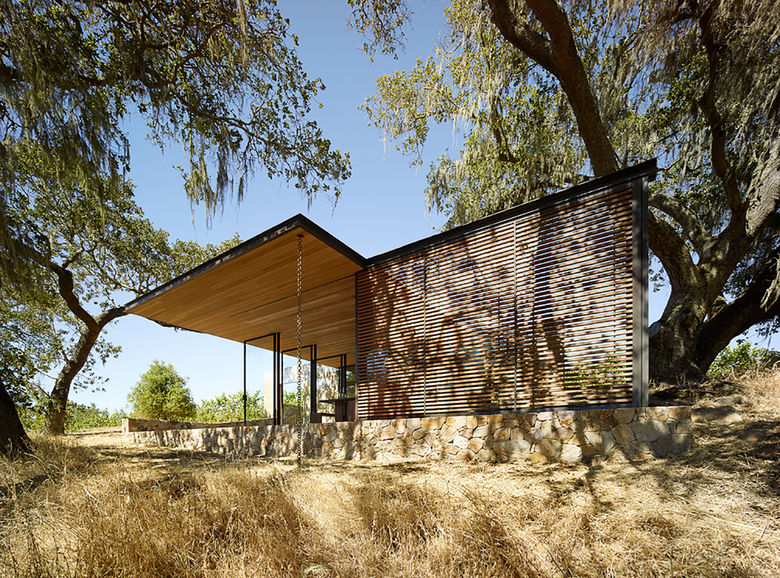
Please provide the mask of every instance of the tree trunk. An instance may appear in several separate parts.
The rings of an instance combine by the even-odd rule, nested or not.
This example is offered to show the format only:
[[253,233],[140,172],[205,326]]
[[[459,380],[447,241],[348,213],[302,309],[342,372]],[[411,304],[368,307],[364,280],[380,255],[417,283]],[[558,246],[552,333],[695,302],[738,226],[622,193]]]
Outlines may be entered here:
[[730,303],[710,315],[702,330],[694,355],[697,365],[706,371],[719,353],[731,340],[757,324],[768,321],[780,315],[780,298],[764,305],[763,298],[770,292],[770,287],[778,275],[778,255],[769,258],[745,291]]
[[13,455],[30,451],[30,441],[20,420],[13,401],[6,389],[4,384],[0,381],[0,452],[4,455]]
[[72,354],[58,375],[51,393],[45,416],[45,425],[47,433],[55,435],[61,435],[65,433],[64,425],[69,394],[73,380],[86,363],[94,345],[104,327],[111,321],[125,314],[124,309],[119,307],[107,311],[99,316],[83,330]]
[[705,298],[706,288],[684,291],[673,291],[668,304],[660,320],[651,327],[650,348],[650,375],[652,379],[663,382],[674,383],[684,380],[698,381],[704,378],[710,366],[718,354],[733,339],[757,324],[768,321],[780,315],[780,298],[763,307],[762,300],[778,273],[777,255],[770,257],[745,291],[731,302],[724,305]]
[[73,380],[86,363],[90,353],[101,332],[106,325],[115,319],[126,314],[123,307],[114,307],[94,317],[82,306],[74,291],[75,287],[72,273],[67,268],[70,262],[60,265],[52,261],[41,258],[41,261],[57,275],[59,292],[70,310],[84,325],[83,330],[71,356],[67,359],[55,382],[46,411],[45,422],[46,431],[51,434],[58,435],[64,434],[64,426],[68,397]]
[[[673,322],[669,320],[662,321],[651,327],[651,335],[649,343],[649,374],[651,379],[659,382],[675,384],[682,381],[699,381],[704,377],[707,368],[702,368],[694,361],[701,329],[696,327],[698,323],[691,317],[680,316]],[[657,332],[653,333],[654,327],[658,327]]]
[[102,328],[95,327],[85,329],[81,334],[74,351],[59,373],[49,398],[45,418],[45,426],[47,433],[55,435],[65,434],[64,427],[69,394],[73,380],[85,364]]
[[554,0],[527,0],[526,2],[547,33],[545,37],[518,19],[514,8],[508,0],[488,0],[492,21],[504,38],[557,78],[570,103],[593,168],[595,176],[602,176],[617,171],[619,167],[617,157],[602,119],[597,100],[591,89],[586,70],[578,52],[566,11]]
[[[741,194],[727,150],[721,114],[716,105],[715,91],[721,68],[720,46],[713,34],[709,8],[694,9],[710,73],[703,97],[695,102],[711,129],[710,153],[714,172],[720,180],[731,215],[727,226],[714,236],[707,230],[694,211],[670,197],[655,196],[650,205],[677,221],[684,233],[679,235],[677,228],[651,211],[648,216],[649,246],[669,277],[672,293],[660,320],[651,327],[649,370],[652,379],[669,382],[702,379],[717,354],[735,337],[758,323],[772,319],[780,314],[780,299],[764,307],[760,303],[780,281],[777,266],[778,255],[773,255],[741,296],[723,307],[719,302],[727,280],[776,213],[780,199],[780,142],[774,143],[763,165],[756,171],[750,198]],[[492,21],[505,39],[557,78],[571,105],[595,175],[600,176],[618,169],[616,156],[576,45],[565,9],[555,0],[526,0],[525,4],[531,10],[542,30],[527,23],[515,4],[505,0],[488,0]],[[690,245],[694,246],[699,261],[694,260]]]

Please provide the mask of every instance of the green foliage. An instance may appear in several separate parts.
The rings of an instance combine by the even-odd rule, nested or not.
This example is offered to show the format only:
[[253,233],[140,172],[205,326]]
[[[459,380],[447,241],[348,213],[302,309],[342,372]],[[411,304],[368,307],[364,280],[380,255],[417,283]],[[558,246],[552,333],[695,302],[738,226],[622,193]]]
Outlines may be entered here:
[[[65,425],[65,430],[69,432],[79,431],[92,428],[121,426],[123,418],[127,417],[124,412],[110,412],[105,409],[97,408],[94,403],[87,405],[68,401]],[[43,430],[45,423],[45,406],[39,404],[17,406],[20,419],[26,430]]]
[[18,293],[12,285],[0,286],[0,344],[0,380],[16,404],[32,405],[37,388],[35,386],[37,377],[55,362],[59,343],[58,334],[45,310],[23,306],[18,298]]
[[[333,149],[309,114],[323,83],[307,76],[296,53],[297,39],[287,31],[289,26],[272,0],[218,1],[104,2],[13,0],[0,6],[0,269],[0,320],[23,331],[13,332],[0,362],[0,377],[20,402],[42,373],[59,373],[52,394],[52,411],[63,411],[70,387],[101,386],[91,367],[119,351],[99,336],[104,326],[125,313],[118,305],[210,257],[222,247],[201,248],[192,243],[169,244],[166,232],[153,228],[133,200],[132,187],[124,176],[131,159],[125,126],[131,113],[145,119],[151,139],[162,149],[178,143],[189,157],[182,170],[185,190],[194,203],[204,203],[208,217],[234,192],[240,201],[247,179],[258,169],[272,178],[282,177],[310,196],[338,185],[351,173],[348,155]],[[40,325],[50,348],[43,348],[36,334]]]
[[298,396],[296,391],[287,391],[283,393],[283,404],[286,406],[296,406],[297,408],[298,402]]
[[233,237],[217,244],[209,243],[203,246],[195,242],[189,241],[176,240],[171,247],[170,271],[173,276],[177,276],[184,273],[225,252],[242,242],[237,232]]
[[370,122],[398,143],[396,149],[411,157],[413,164],[421,164],[423,150],[431,130],[437,125],[453,126],[453,139],[460,143],[456,152],[445,151],[429,168],[426,194],[429,207],[449,216],[448,227],[455,226],[556,190],[567,184],[583,181],[587,158],[577,134],[574,118],[563,91],[550,74],[536,67],[503,39],[491,22],[489,9],[471,0],[454,0],[445,10],[449,30],[433,54],[418,61],[412,70],[395,72],[378,78],[376,95],[368,99],[363,106]]
[[[84,318],[79,307],[88,315],[96,316],[101,312],[118,305],[117,300],[125,300],[128,293],[139,294],[172,276],[169,264],[176,260],[167,242],[167,233],[152,226],[135,203],[129,186],[106,194],[102,200],[77,194],[65,183],[51,174],[47,185],[24,176],[32,188],[19,203],[13,203],[7,214],[18,224],[17,231],[25,241],[16,243],[16,250],[32,255],[27,272],[35,281],[34,287],[26,290],[18,285],[8,284],[4,308],[6,319],[24,329],[18,334],[37,332],[36,325],[47,326],[52,349],[48,355],[39,355],[36,364],[41,373],[49,372],[70,356],[84,326]],[[104,361],[119,351],[103,339],[99,339],[87,366],[88,370],[98,361]],[[89,371],[82,371],[75,385],[81,387],[99,383]],[[73,279],[73,287],[63,292],[57,270],[69,272]],[[76,300],[68,302],[71,292]],[[32,324],[32,315],[39,320]],[[13,339],[19,347],[22,341]]]
[[[285,391],[283,394],[283,423],[292,424],[296,423],[300,414],[298,402],[297,391]],[[304,412],[306,411],[307,403],[306,391],[309,389],[302,389],[302,399]]]
[[141,377],[138,383],[128,395],[128,400],[132,407],[132,415],[137,418],[179,421],[187,420],[194,417],[196,410],[190,391],[186,386],[186,380],[179,375],[172,365],[155,360],[147,371]]
[[738,376],[748,371],[766,369],[771,367],[780,362],[780,352],[756,346],[745,340],[741,339],[733,346],[727,346],[718,355],[710,367],[707,375],[712,378],[722,378]]
[[591,361],[578,361],[573,368],[568,369],[563,372],[562,379],[565,389],[596,388],[607,389],[626,384],[626,372],[625,363],[618,357],[611,355],[602,359]]
[[324,83],[308,77],[296,53],[298,39],[288,31],[289,25],[272,0],[225,0],[182,2],[172,0],[150,3],[137,0],[96,2],[32,0],[13,0],[0,7],[0,126],[4,126],[0,160],[0,228],[4,245],[16,224],[4,215],[8,193],[18,186],[17,177],[24,174],[18,163],[33,157],[64,179],[78,182],[87,196],[103,197],[107,188],[121,187],[123,170],[130,160],[129,142],[122,128],[129,114],[137,110],[147,122],[150,138],[162,148],[177,142],[189,156],[187,167],[182,169],[187,194],[212,212],[232,190],[241,198],[247,177],[259,168],[270,177],[281,177],[311,195],[349,177],[349,156],[333,148],[309,116]]
[[[452,0],[445,9],[447,27],[432,55],[418,60],[412,70],[394,72],[377,79],[377,93],[363,104],[370,123],[380,128],[415,165],[422,162],[421,153],[433,128],[438,125],[451,126],[458,150],[445,152],[429,167],[427,197],[431,207],[450,216],[448,226],[454,226],[585,179],[589,160],[572,109],[558,79],[504,39],[493,22],[489,4],[478,0]],[[719,230],[728,216],[725,195],[710,157],[710,129],[698,104],[710,79],[700,33],[688,22],[668,24],[670,16],[653,3],[626,2],[607,10],[598,2],[574,2],[564,5],[577,47],[619,163],[624,166],[656,156],[669,168],[659,175],[658,188],[694,208],[708,230]],[[773,116],[772,99],[776,97],[778,44],[763,39],[778,37],[778,23],[758,16],[761,6],[728,1],[718,8],[715,33],[723,35],[723,69],[715,93],[723,117],[721,130],[727,130],[729,161],[736,163],[735,177],[744,193],[751,188],[758,167],[777,137],[777,119]],[[383,46],[404,41],[402,29],[410,17],[404,1],[360,0],[353,18],[356,28]],[[512,11],[518,27],[525,26],[544,36],[538,21],[528,7],[519,2]],[[392,25],[397,29],[376,37],[377,31]]]
[[110,412],[107,410],[97,408],[94,403],[86,405],[73,402],[69,402],[65,424],[66,431],[77,431],[91,428],[104,427],[114,427],[121,426],[123,418],[127,417],[124,412]]
[[363,35],[366,39],[362,47],[363,51],[369,55],[372,60],[377,50],[384,54],[396,57],[397,47],[405,42],[406,37],[403,28],[407,25],[411,15],[411,11],[404,0],[347,0],[348,5],[352,11],[349,20],[349,25]]
[[[81,339],[91,323],[99,325],[104,314],[112,310],[117,318],[125,313],[118,307],[129,298],[143,293],[240,242],[237,236],[218,245],[200,246],[196,243],[179,241],[169,243],[167,232],[153,227],[136,203],[129,183],[117,189],[107,188],[102,199],[74,192],[69,185],[52,173],[45,182],[29,177],[36,170],[32,167],[23,179],[31,186],[19,203],[12,203],[8,213],[17,224],[25,242],[16,242],[16,248],[32,256],[26,274],[35,281],[29,288],[13,283],[0,283],[0,330],[5,346],[0,354],[0,376],[19,404],[41,387],[37,383],[42,375],[56,375],[61,365],[70,360],[84,359],[84,365],[74,377],[70,389],[100,388],[104,382],[95,371],[96,366],[119,353],[119,349],[100,336],[93,342]],[[72,278],[72,286],[67,286],[68,277]]]
[[[242,420],[244,416],[243,391],[229,394],[221,394],[212,399],[202,401],[197,407],[194,420],[200,422],[221,422]],[[246,414],[247,419],[260,419],[265,417],[262,397],[260,391],[253,393],[247,393]]]

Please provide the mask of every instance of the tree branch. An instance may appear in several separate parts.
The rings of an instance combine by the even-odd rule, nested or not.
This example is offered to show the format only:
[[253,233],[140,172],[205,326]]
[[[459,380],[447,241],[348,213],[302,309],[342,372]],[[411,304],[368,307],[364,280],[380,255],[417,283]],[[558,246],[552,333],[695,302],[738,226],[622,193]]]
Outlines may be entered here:
[[64,433],[64,420],[68,397],[73,380],[86,363],[93,348],[103,328],[110,322],[119,317],[128,314],[123,307],[115,307],[102,313],[81,331],[79,338],[73,349],[72,353],[66,361],[58,375],[51,393],[46,414],[46,428],[50,433],[59,434]]
[[780,138],[776,138],[770,148],[769,159],[757,170],[753,180],[755,186],[750,193],[750,201],[747,211],[745,228],[747,235],[752,237],[767,226],[780,225],[780,218],[777,213],[780,203]]
[[668,276],[673,291],[682,290],[698,290],[700,283],[700,276],[695,265],[692,260],[690,252],[683,241],[672,226],[656,216],[652,211],[648,211],[649,228],[649,244],[654,254],[661,262]]
[[489,0],[492,20],[507,40],[544,68],[556,76],[567,96],[577,121],[579,132],[584,142],[595,176],[602,176],[617,171],[619,167],[616,154],[610,141],[582,61],[579,55],[565,10],[554,0],[527,0],[526,2],[549,36],[547,40],[534,32],[526,25],[520,24],[509,6],[508,0]]
[[780,256],[777,252],[765,261],[764,265],[744,292],[730,303],[723,307],[705,323],[697,349],[697,363],[702,370],[706,370],[720,351],[735,337],[758,323],[770,320],[780,315],[780,299],[775,299],[766,309],[762,304],[763,298],[780,273],[778,269],[778,260]]
[[665,213],[681,225],[684,233],[694,246],[697,252],[701,255],[704,251],[707,244],[713,241],[713,237],[709,233],[702,224],[694,211],[678,202],[676,199],[660,194],[654,193],[649,196],[649,205]]
[[708,76],[707,85],[703,95],[697,102],[710,127],[711,137],[710,150],[713,168],[724,188],[730,210],[735,214],[743,210],[743,200],[737,184],[735,171],[728,158],[726,151],[726,135],[723,119],[716,107],[716,88],[718,77],[718,65],[719,61],[718,48],[711,27],[711,20],[713,7],[715,2],[706,7],[697,20],[701,31],[701,36],[707,57],[708,67]]
[[98,324],[91,314],[83,308],[78,298],[74,292],[74,284],[72,272],[52,261],[48,261],[48,267],[57,275],[59,292],[71,311],[79,319],[84,323],[89,330],[99,330]]
[[514,46],[527,55],[554,76],[558,77],[558,73],[551,49],[549,41],[527,25],[519,21],[505,0],[487,0],[491,10],[491,20],[498,29],[503,37]]
[[103,312],[97,316],[96,321],[98,325],[101,329],[109,323],[122,316],[126,315],[126,311],[124,306],[118,306],[109,309]]
[[78,251],[66,260],[61,266],[62,268],[66,269],[80,257],[82,253],[82,251]]
[[518,159],[511,151],[501,126],[501,121],[502,117],[498,109],[498,104],[494,99],[491,103],[489,112],[490,118],[490,124],[492,128],[492,134],[496,143],[496,147],[498,152],[498,159],[504,162],[517,163]]

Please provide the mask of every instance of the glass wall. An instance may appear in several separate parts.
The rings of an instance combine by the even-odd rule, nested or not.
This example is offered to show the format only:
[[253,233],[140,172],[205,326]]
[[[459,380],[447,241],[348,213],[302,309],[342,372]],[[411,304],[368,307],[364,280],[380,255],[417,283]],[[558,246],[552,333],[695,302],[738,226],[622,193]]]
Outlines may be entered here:
[[[273,334],[244,342],[244,377],[248,403],[247,420],[255,419],[259,417],[272,418],[274,414],[274,373],[276,369],[274,350],[277,336]],[[255,416],[257,404],[261,406],[262,415]],[[259,403],[255,404],[256,399]]]

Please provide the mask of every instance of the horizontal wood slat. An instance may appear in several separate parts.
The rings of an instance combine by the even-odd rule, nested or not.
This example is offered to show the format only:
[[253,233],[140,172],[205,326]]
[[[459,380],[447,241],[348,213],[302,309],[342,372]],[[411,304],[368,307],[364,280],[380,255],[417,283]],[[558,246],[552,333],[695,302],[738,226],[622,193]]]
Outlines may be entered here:
[[623,186],[563,205],[540,210],[473,232],[462,238],[385,261],[357,273],[358,418],[374,419],[444,413],[524,410],[557,406],[580,406],[632,402],[632,197],[630,187]]

